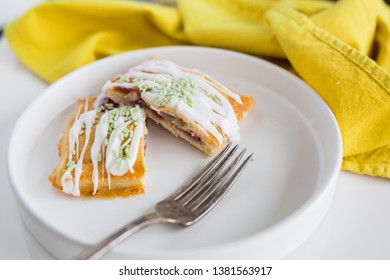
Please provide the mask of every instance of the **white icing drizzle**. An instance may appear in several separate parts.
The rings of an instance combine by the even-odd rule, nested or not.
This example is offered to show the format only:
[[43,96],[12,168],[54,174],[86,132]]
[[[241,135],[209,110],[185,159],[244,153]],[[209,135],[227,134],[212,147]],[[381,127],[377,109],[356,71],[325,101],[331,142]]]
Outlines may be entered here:
[[74,186],[72,194],[76,196],[80,196],[80,191],[79,184],[80,178],[82,171],[83,160],[84,156],[90,137],[90,135],[94,120],[95,120],[96,112],[95,110],[92,110],[82,114],[79,119],[83,121],[85,125],[85,140],[83,148],[79,158],[76,165],[75,171],[75,175]]
[[126,125],[122,117],[120,117],[117,122],[116,128],[112,131],[111,136],[107,147],[106,156],[106,162],[105,166],[108,174],[109,173],[116,176],[121,176],[128,172],[134,173],[133,167],[135,163],[138,154],[138,150],[140,143],[140,141],[144,133],[144,127],[142,122],[138,124],[134,131],[133,138],[130,144],[129,151],[129,156],[122,160],[118,161],[118,157],[117,154],[120,153],[122,143],[120,139],[120,135],[123,129]]
[[[94,185],[94,189],[93,193],[95,196],[98,186],[98,178],[99,180],[98,171],[98,166],[99,152],[103,158],[104,152],[100,152],[105,150],[104,149],[104,139],[106,139],[108,132],[107,112],[105,112],[103,116],[102,116],[98,125],[96,126],[95,135],[94,141],[91,148],[91,158],[93,166],[92,179]],[[104,166],[102,163],[102,173],[104,169]]]
[[[110,188],[111,175],[121,176],[128,172],[134,173],[133,167],[136,161],[141,140],[144,134],[144,126],[145,116],[142,110],[137,107],[135,108],[123,107],[107,111],[102,115],[99,122],[96,126],[94,138],[90,152],[93,167],[92,178],[94,189],[93,194],[97,193],[99,180],[98,163],[101,160],[102,176],[104,180],[104,169],[105,167],[109,185]],[[68,168],[61,178],[61,183],[63,188],[63,192],[77,196],[81,195],[79,185],[82,172],[83,159],[90,139],[91,130],[98,116],[95,109],[85,112],[76,118],[69,132],[69,137],[68,141],[69,145]],[[76,157],[77,163],[73,162],[74,151],[79,149],[79,135],[85,132],[85,142],[79,157]],[[84,109],[87,110],[88,100]],[[74,176],[71,174],[74,168]]]
[[[235,100],[238,104],[243,104],[240,95],[232,91],[207,75],[195,70],[180,67],[172,62],[164,59],[153,59],[147,61],[132,68],[118,80],[114,82],[109,81],[103,86],[103,91],[107,91],[115,87],[130,88],[137,87],[141,89],[141,98],[152,108],[159,110],[161,106],[173,108],[178,114],[182,116],[202,130],[208,132],[216,138],[220,144],[224,142],[225,134],[231,141],[239,141],[239,136],[238,132],[239,128],[237,118],[231,104],[221,92]],[[164,99],[164,95],[169,94],[173,86],[181,95],[177,98]],[[182,94],[181,88],[188,86],[187,94]]]
[[[79,182],[82,171],[83,158],[88,144],[93,123],[95,119],[96,114],[96,110],[91,110],[86,112],[82,114],[76,119],[69,132],[69,140],[68,169],[61,178],[61,182],[63,187],[63,192],[77,196],[80,196]],[[76,157],[77,159],[77,163],[74,163],[72,159],[74,153],[78,151],[79,147],[79,136],[83,128],[85,125],[85,142],[80,155]],[[72,165],[71,169],[75,168],[74,179],[69,168]]]

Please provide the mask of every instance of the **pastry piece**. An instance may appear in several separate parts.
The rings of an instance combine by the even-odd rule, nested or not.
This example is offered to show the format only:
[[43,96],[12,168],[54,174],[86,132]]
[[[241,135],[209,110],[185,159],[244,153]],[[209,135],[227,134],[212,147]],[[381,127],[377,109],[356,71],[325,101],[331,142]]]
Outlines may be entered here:
[[219,151],[230,141],[239,141],[239,123],[248,113],[256,101],[252,98],[235,92],[209,76],[196,70],[181,67],[170,61],[158,58],[153,58],[132,68],[128,72],[109,81],[104,85],[103,90],[111,99],[120,104],[139,104],[145,111],[148,117],[164,127],[174,134],[186,140],[207,154],[212,155]]
[[143,179],[145,172],[145,138],[147,131],[145,120],[145,115],[142,109],[137,106],[133,107],[128,106],[116,108],[109,106],[111,110],[101,111],[93,105],[97,98],[79,99],[77,104],[64,131],[58,146],[60,161],[49,178],[54,187],[68,194],[76,196],[88,196],[107,197],[128,196],[144,193]]

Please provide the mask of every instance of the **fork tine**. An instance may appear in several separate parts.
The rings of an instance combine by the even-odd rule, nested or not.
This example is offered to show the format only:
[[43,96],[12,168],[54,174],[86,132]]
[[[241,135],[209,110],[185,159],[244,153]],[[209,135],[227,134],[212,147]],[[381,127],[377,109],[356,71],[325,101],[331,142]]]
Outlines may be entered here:
[[[187,183],[181,188],[175,192],[170,196],[166,199],[173,199],[175,202],[189,193],[197,186],[199,182],[209,175],[215,168],[228,151],[232,144],[230,141],[227,146],[204,167]],[[237,144],[233,149],[236,149]]]
[[230,189],[244,170],[252,160],[254,152],[248,156],[232,175],[226,180],[226,183],[223,181],[216,184],[221,185],[221,187],[217,186],[217,187],[213,189],[217,190],[204,201],[196,206],[193,210],[198,212],[198,216],[196,220],[198,220],[208,213],[223,197]]
[[215,193],[215,188],[220,185],[219,184],[222,180],[226,179],[227,175],[236,165],[245,153],[247,149],[244,149],[230,164],[223,172],[220,176],[216,177],[221,172],[223,167],[226,165],[227,161],[226,159],[224,163],[217,172],[214,173],[212,177],[203,184],[197,188],[195,193],[191,195],[191,196],[184,204],[184,206],[187,206],[192,207],[202,203],[202,201],[206,200],[214,191]]
[[238,149],[238,145],[236,145],[223,157],[221,159],[214,167],[211,171],[210,169],[209,175],[204,177],[196,183],[193,188],[184,195],[181,197],[181,201],[184,207],[194,199],[196,198],[207,189],[210,184],[210,183],[222,170],[237,150]]
[[[239,146],[237,143],[218,163],[218,165],[217,163],[211,171],[210,169],[209,175],[204,177],[204,178],[197,183],[198,187],[201,183],[203,186],[207,186],[214,178],[218,176],[218,174],[222,171],[224,167],[233,156],[237,150]],[[198,190],[197,193],[201,192],[200,188],[197,187],[196,190]]]

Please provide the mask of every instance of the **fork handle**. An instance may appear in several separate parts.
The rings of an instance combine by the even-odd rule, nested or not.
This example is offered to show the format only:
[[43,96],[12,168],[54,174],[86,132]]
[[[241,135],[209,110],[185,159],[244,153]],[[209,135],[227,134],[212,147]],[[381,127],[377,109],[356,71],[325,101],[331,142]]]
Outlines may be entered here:
[[169,221],[160,214],[156,212],[152,212],[154,213],[147,214],[137,219],[121,228],[100,242],[79,255],[76,259],[83,260],[94,259],[98,259],[106,254],[117,245],[124,240],[134,233],[143,228],[149,225],[162,222],[167,222]]

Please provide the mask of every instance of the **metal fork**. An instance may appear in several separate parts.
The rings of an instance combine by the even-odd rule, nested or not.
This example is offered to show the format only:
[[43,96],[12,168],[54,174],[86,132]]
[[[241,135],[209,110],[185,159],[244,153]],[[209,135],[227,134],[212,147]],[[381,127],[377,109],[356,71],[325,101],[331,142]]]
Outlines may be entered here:
[[140,229],[152,224],[159,223],[165,223],[178,224],[184,226],[189,226],[198,221],[208,213],[222,198],[232,186],[243,171],[253,158],[253,153],[248,156],[241,164],[238,168],[234,169],[240,161],[247,150],[245,149],[241,152],[233,159],[229,165],[227,164],[239,147],[236,144],[232,149],[230,143],[196,175],[187,183],[181,188],[165,199],[155,205],[155,212],[145,215],[126,225],[83,253],[76,258],[79,259],[99,259],[122,241]]

